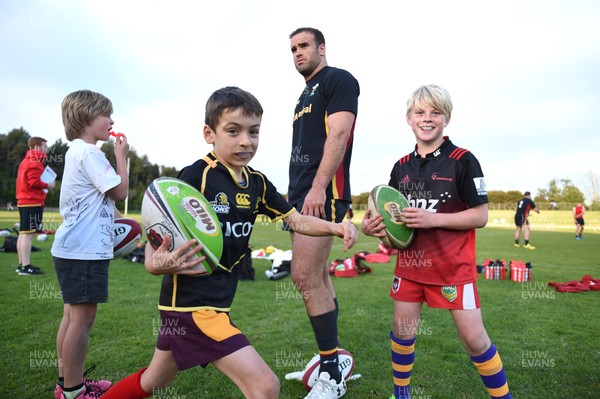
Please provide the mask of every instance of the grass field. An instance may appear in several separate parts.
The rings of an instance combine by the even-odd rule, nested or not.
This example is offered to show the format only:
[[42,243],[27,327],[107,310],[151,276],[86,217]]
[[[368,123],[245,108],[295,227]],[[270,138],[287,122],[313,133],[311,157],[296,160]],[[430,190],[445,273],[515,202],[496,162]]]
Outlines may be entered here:
[[[514,398],[567,398],[580,399],[600,397],[600,317],[600,292],[558,293],[548,287],[546,282],[578,280],[587,273],[600,278],[600,247],[599,214],[587,213],[585,239],[577,242],[573,236],[574,229],[568,212],[555,211],[533,216],[532,243],[538,248],[533,251],[513,247],[512,212],[493,211],[488,226],[478,231],[478,261],[488,258],[519,259],[533,263],[533,281],[525,283],[479,279],[478,283],[486,329],[501,353]],[[0,292],[1,318],[0,335],[4,341],[0,348],[0,398],[51,398],[58,361],[55,348],[55,336],[62,312],[62,302],[49,251],[52,243],[52,235],[47,242],[33,242],[42,250],[32,254],[32,263],[41,267],[45,274],[38,276],[18,276],[14,271],[17,253],[0,253],[0,278],[4,283]],[[86,366],[97,365],[90,377],[117,380],[147,364],[151,358],[160,322],[156,306],[161,278],[146,273],[142,265],[119,259],[111,263],[108,304],[101,304],[91,336]],[[302,301],[289,277],[276,281],[267,280],[263,272],[271,265],[265,260],[255,260],[256,281],[241,281],[232,309],[232,317],[282,381],[281,398],[301,398],[306,394],[300,382],[284,380],[285,374],[302,369],[316,349]],[[389,341],[392,307],[388,294],[394,263],[371,265],[374,272],[351,279],[334,279],[340,303],[340,346],[351,351],[356,359],[355,372],[363,377],[349,383],[348,399],[387,398],[392,390]],[[486,398],[485,390],[475,369],[461,345],[448,312],[424,307],[416,347],[416,361],[412,379],[413,399]],[[171,387],[155,393],[155,397],[173,399],[212,398],[241,398],[240,392],[226,378],[210,366],[205,369],[197,368],[180,373]],[[262,226],[256,223],[251,241],[255,249],[272,243],[280,249],[290,249],[289,237],[275,225]],[[376,252],[376,239],[362,236],[350,255],[359,250]],[[0,212],[0,228],[12,226],[19,215],[14,212]],[[48,229],[56,228],[60,220],[56,214],[48,213],[45,218]],[[336,239],[331,259],[344,257],[341,241]]]

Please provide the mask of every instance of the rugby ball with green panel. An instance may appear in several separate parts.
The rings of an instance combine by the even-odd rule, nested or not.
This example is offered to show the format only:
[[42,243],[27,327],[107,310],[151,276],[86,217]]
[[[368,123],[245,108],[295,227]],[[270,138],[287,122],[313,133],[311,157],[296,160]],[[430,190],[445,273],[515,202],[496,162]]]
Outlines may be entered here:
[[368,199],[368,208],[373,216],[377,216],[381,215],[386,228],[385,230],[386,236],[380,238],[383,243],[389,247],[401,249],[406,249],[412,241],[414,233],[412,228],[407,227],[400,214],[404,208],[410,206],[408,201],[404,195],[399,191],[388,185],[377,185],[370,193]]
[[195,239],[204,246],[199,253],[207,259],[193,269],[201,269],[206,274],[210,274],[218,267],[223,249],[223,237],[219,220],[208,200],[195,188],[182,180],[168,177],[162,177],[154,180],[147,188],[142,203],[142,220],[148,240],[152,248],[156,249],[162,244],[164,237],[168,235],[171,239],[170,252],[192,239]]

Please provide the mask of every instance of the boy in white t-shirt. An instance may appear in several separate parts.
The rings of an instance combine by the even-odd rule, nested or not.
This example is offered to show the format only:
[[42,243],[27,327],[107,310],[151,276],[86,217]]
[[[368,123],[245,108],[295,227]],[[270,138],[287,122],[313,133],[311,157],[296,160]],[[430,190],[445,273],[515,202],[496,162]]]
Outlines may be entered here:
[[115,215],[115,201],[122,201],[127,197],[129,182],[126,165],[129,148],[126,136],[117,137],[114,150],[117,166],[116,172],[104,154],[96,145],[99,140],[108,141],[113,123],[111,116],[113,109],[111,101],[101,94],[86,90],[81,90],[67,95],[62,103],[62,117],[67,139],[72,142],[65,156],[65,164],[60,196],[60,213],[64,221],[58,229],[51,249],[64,303],[64,313],[57,335],[57,353],[59,361],[59,380],[53,396],[58,399],[82,399],[97,398],[112,385],[109,381],[95,381],[82,378],[89,336],[97,311],[97,304],[108,302],[108,272],[109,262],[113,257],[113,222]]

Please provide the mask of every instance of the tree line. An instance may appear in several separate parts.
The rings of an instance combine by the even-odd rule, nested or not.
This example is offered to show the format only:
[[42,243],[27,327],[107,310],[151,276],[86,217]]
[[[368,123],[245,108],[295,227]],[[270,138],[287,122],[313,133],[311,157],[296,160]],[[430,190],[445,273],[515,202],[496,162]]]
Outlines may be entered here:
[[[15,190],[17,173],[19,165],[28,150],[27,142],[31,135],[22,127],[13,130],[6,134],[0,134],[0,192],[0,204],[4,209],[9,202],[16,206]],[[176,168],[151,163],[146,155],[141,156],[131,147],[129,153],[130,166],[129,175],[129,190],[128,207],[132,210],[139,210],[146,189],[149,183],[157,177],[164,176],[175,177],[179,173]],[[551,180],[546,188],[538,188],[534,201],[538,203],[574,204],[578,202],[584,202],[584,193],[568,179],[555,179]],[[48,143],[48,164],[57,174],[58,182],[56,188],[47,192],[46,207],[58,208],[59,204],[60,186],[64,168],[64,157],[68,148],[68,144],[60,139],[52,144]],[[512,210],[523,196],[522,192],[514,190],[507,191],[488,191],[489,203]],[[598,197],[598,177],[589,171],[589,178],[592,189],[592,209],[600,209],[600,203]],[[365,192],[351,197],[355,210],[366,209],[369,193]],[[114,154],[114,146],[112,141],[106,141],[101,147],[112,165],[116,165]],[[123,210],[124,204],[116,204],[119,209]]]
[[[566,209],[570,210],[573,205],[580,202],[584,204],[585,195],[579,188],[574,185],[570,179],[555,179],[550,180],[547,188],[537,188],[537,194],[533,199],[536,204],[545,209]],[[523,192],[515,190],[501,191],[498,190],[488,191],[488,198],[489,202],[494,208],[507,209],[516,209],[517,202],[523,198]],[[600,202],[598,199],[598,189],[597,178],[590,171],[589,176],[592,186],[592,200],[591,209],[600,209]],[[357,195],[352,196],[353,207],[358,210],[363,210],[367,208],[369,193],[365,192]]]

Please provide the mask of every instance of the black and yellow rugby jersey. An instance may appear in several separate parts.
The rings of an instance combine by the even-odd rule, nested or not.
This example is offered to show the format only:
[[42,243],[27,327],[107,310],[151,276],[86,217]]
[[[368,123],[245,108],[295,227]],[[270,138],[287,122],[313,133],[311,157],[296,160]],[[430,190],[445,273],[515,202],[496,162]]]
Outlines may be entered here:
[[[296,204],[302,201],[310,189],[322,158],[325,142],[329,133],[327,121],[329,115],[342,111],[348,111],[357,115],[358,106],[359,86],[358,81],[347,71],[340,69],[326,66],[308,81],[296,105],[293,122],[293,132],[292,149],[289,167],[289,176],[288,199],[291,204]],[[354,132],[354,124],[346,147],[344,157],[326,191],[327,198],[351,201],[349,174]]]
[[[421,158],[416,150],[397,161],[392,170],[389,185],[401,191],[406,197],[411,207],[423,208],[434,213],[453,213],[462,211],[488,202],[487,191],[482,170],[476,157],[467,150],[456,146],[445,136],[444,143],[435,151]],[[416,229],[412,243],[407,249],[399,251],[395,272],[397,276],[425,284],[440,285],[461,285],[476,281],[475,230],[453,230],[437,228],[430,229]]]
[[218,161],[213,152],[182,170],[177,177],[197,188],[211,204],[218,216],[222,229],[224,245],[219,267],[211,275],[199,277],[180,275],[164,275],[159,302],[159,309],[184,312],[202,309],[211,309],[223,311],[229,311],[237,286],[239,275],[239,265],[245,253],[256,216],[260,214],[268,215],[273,221],[287,216],[295,211],[291,206],[277,191],[273,184],[261,173],[247,166],[243,169],[244,183],[237,182],[232,171]]

